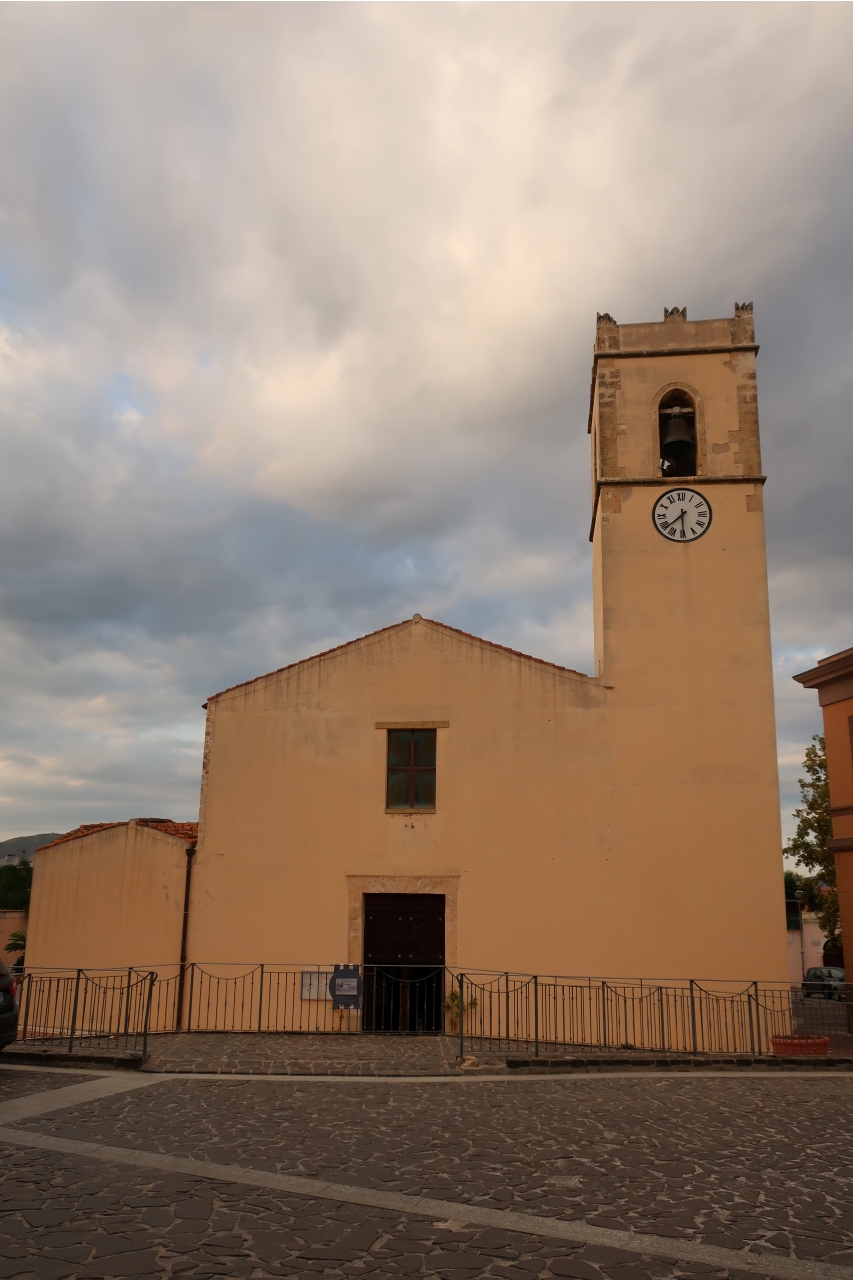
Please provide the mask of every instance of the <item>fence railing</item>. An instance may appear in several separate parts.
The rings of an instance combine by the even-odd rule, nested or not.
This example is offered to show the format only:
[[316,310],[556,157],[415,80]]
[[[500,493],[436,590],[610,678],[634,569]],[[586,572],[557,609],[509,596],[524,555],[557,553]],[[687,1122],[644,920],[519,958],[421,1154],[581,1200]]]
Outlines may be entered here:
[[812,996],[791,985],[758,983],[739,984],[687,982],[679,983],[543,977],[508,974],[487,976],[458,974],[456,999],[463,1010],[459,1053],[498,1048],[531,1052],[534,1056],[571,1051],[634,1051],[673,1054],[767,1056],[853,1052],[853,987],[838,987],[828,998],[822,993]]
[[152,997],[157,979],[155,972],[142,973],[132,969],[108,972],[80,971],[58,974],[30,972],[25,974],[18,988],[18,1041],[48,1044],[67,1049],[68,1053],[84,1048],[146,1054]]
[[609,1053],[624,1051],[701,1055],[853,1054],[853,986],[839,985],[807,992],[787,984],[573,978],[488,971],[455,972],[443,966],[362,965],[364,988],[360,1008],[335,1008],[328,989],[334,966],[196,964],[161,966],[154,970],[27,972],[20,987],[19,1040],[60,1042],[71,1051],[85,1045],[146,1052],[148,1034],[175,1032],[442,1034],[456,1039],[458,1057],[490,1053],[540,1056],[574,1052]]

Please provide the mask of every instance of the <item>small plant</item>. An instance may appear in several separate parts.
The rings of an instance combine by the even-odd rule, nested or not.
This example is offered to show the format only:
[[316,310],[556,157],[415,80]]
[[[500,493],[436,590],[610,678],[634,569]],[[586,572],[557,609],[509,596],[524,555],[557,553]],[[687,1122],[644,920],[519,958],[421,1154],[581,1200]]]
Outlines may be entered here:
[[[458,1034],[459,1028],[459,1007],[460,999],[458,990],[454,987],[449,993],[444,1005],[444,1011],[451,1015],[450,1019],[451,1023],[450,1034]],[[477,1008],[478,1001],[476,996],[472,996],[463,1006],[463,1012],[469,1012]]]
[[18,959],[14,961],[13,969],[22,969],[24,953],[27,949],[27,934],[21,929],[15,929],[14,933],[9,933],[9,940],[4,947],[4,951],[8,951],[10,955],[17,955]]

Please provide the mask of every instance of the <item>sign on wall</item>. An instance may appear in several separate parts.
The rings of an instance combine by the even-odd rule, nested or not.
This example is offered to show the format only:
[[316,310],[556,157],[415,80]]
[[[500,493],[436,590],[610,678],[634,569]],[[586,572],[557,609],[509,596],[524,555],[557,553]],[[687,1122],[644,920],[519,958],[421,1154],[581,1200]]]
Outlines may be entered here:
[[364,982],[359,970],[359,965],[336,965],[329,981],[329,993],[332,1000],[334,1009],[360,1009],[364,986]]

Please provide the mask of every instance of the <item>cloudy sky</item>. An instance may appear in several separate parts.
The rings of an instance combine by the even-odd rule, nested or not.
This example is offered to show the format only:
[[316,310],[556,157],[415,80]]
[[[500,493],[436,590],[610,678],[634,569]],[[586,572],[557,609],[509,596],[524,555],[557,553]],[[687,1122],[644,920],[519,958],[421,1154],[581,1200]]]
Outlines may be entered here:
[[587,396],[595,311],[608,310],[622,322],[662,318],[663,305],[687,305],[691,317],[731,315],[734,300],[754,300],[756,314],[784,812],[791,810],[803,748],[820,725],[816,699],[789,680],[818,656],[853,644],[851,404],[853,400],[853,80],[849,71],[853,10],[848,4],[3,5],[0,9],[0,655],[3,701],[0,835],[134,816],[195,817],[205,695],[417,612],[581,670],[591,668]]

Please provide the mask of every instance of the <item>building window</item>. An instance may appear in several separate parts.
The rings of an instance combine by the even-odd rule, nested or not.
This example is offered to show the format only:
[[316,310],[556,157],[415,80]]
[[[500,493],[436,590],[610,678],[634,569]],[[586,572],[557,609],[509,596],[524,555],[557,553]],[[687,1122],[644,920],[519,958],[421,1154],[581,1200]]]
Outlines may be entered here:
[[431,810],[435,809],[436,783],[436,729],[395,729],[388,732],[386,808],[390,810]]

